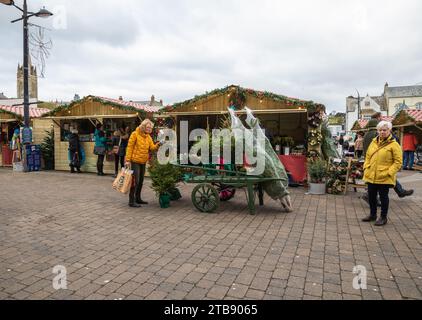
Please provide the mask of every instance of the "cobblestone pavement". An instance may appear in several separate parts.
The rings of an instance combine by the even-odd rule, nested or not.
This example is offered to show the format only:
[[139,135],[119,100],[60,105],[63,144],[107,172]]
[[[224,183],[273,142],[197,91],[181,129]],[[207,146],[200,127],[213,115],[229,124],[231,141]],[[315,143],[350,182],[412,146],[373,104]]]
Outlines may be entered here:
[[[416,196],[401,199],[391,193],[389,225],[379,228],[359,220],[368,213],[368,206],[353,191],[344,196],[307,196],[304,189],[291,189],[295,212],[286,214],[279,212],[279,205],[267,197],[265,206],[259,208],[255,216],[248,215],[244,192],[239,191],[233,200],[222,204],[218,214],[204,214],[195,210],[190,200],[191,185],[181,186],[183,197],[168,209],[160,209],[158,203],[146,182],[144,197],[150,204],[141,208],[128,208],[127,198],[111,189],[112,178],[85,174],[80,175],[60,172],[16,173],[0,168],[0,299],[421,299],[422,281],[422,218],[422,173],[411,172],[401,173],[401,181],[406,188],[413,186],[416,190]],[[367,290],[353,289],[353,267],[360,264],[367,268]],[[67,268],[67,290],[55,290],[53,286],[53,268],[58,264]]]

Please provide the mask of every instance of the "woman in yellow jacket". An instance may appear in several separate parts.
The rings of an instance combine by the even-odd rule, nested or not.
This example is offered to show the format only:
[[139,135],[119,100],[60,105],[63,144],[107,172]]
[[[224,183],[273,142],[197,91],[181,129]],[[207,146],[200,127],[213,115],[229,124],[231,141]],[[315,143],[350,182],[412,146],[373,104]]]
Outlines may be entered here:
[[129,195],[129,207],[139,207],[143,204],[149,204],[141,199],[141,193],[145,172],[146,164],[149,158],[149,152],[157,150],[160,144],[161,143],[154,143],[150,135],[154,125],[150,120],[146,119],[141,124],[131,135],[129,139],[126,151],[126,161],[125,165],[134,171],[133,175],[136,183],[131,187]]
[[[376,221],[375,226],[381,226],[386,224],[389,205],[389,196],[388,198],[389,188],[396,186],[396,176],[402,165],[402,151],[400,146],[391,134],[392,124],[386,121],[381,121],[377,126],[378,136],[373,139],[366,153],[364,167],[364,176],[363,180],[368,184],[368,192],[370,208],[370,215],[361,220],[365,222]],[[377,221],[377,194],[380,194],[381,206],[381,216]]]

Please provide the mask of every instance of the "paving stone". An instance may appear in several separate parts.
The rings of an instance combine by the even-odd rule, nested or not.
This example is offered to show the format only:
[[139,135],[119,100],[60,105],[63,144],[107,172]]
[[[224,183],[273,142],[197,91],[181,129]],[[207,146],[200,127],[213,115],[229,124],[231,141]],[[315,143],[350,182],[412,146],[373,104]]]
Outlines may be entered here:
[[[0,181],[9,187],[1,191],[0,235],[8,235],[0,238],[0,299],[169,299],[366,299],[421,299],[422,275],[421,269],[422,253],[418,236],[421,232],[420,208],[419,197],[409,197],[405,203],[393,194],[390,199],[390,223],[383,229],[377,229],[360,221],[369,208],[359,198],[361,192],[350,192],[345,195],[310,196],[301,188],[290,188],[295,212],[282,215],[278,214],[279,204],[266,196],[265,205],[254,216],[248,215],[245,195],[239,191],[236,197],[222,206],[218,215],[202,215],[194,209],[188,196],[173,203],[170,212],[160,208],[150,187],[151,181],[146,177],[143,195],[150,203],[147,210],[132,210],[121,196],[110,188],[111,178],[85,174],[75,176],[64,172],[42,172],[18,175],[7,169],[0,168]],[[56,265],[64,265],[67,269],[68,290],[54,290],[52,283],[54,276],[51,269]],[[356,264],[367,267],[367,290],[353,290],[353,268]],[[410,177],[416,194],[422,193],[422,177],[412,172],[400,172],[399,177]],[[189,195],[194,185],[181,185],[182,195]],[[17,193],[25,193],[25,198],[18,205],[14,199]]]

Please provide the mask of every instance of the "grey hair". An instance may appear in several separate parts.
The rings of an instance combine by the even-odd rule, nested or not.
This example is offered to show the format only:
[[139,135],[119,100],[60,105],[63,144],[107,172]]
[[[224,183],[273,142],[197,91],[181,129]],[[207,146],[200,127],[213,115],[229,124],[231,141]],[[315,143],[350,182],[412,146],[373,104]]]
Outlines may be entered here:
[[377,126],[377,128],[378,130],[385,126],[387,126],[390,131],[392,128],[392,123],[387,121],[380,121]]

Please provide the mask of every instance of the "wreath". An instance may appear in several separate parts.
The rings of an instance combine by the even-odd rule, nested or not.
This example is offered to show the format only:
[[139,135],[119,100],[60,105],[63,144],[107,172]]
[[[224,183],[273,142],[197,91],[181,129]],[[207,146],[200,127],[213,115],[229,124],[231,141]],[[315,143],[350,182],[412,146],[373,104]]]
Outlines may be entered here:
[[316,146],[321,144],[323,140],[323,136],[320,131],[314,129],[309,131],[309,145],[312,146]]
[[246,102],[246,95],[244,91],[238,88],[234,92],[230,93],[229,102],[229,107],[234,106],[235,109],[238,110],[242,109],[245,106]]
[[313,128],[317,128],[321,123],[323,119],[323,116],[321,112],[319,111],[315,111],[317,112],[310,113],[308,117],[308,126],[312,127]]
[[307,156],[308,160],[312,162],[320,158],[321,158],[321,154],[318,151],[314,150],[310,150],[307,152]]

